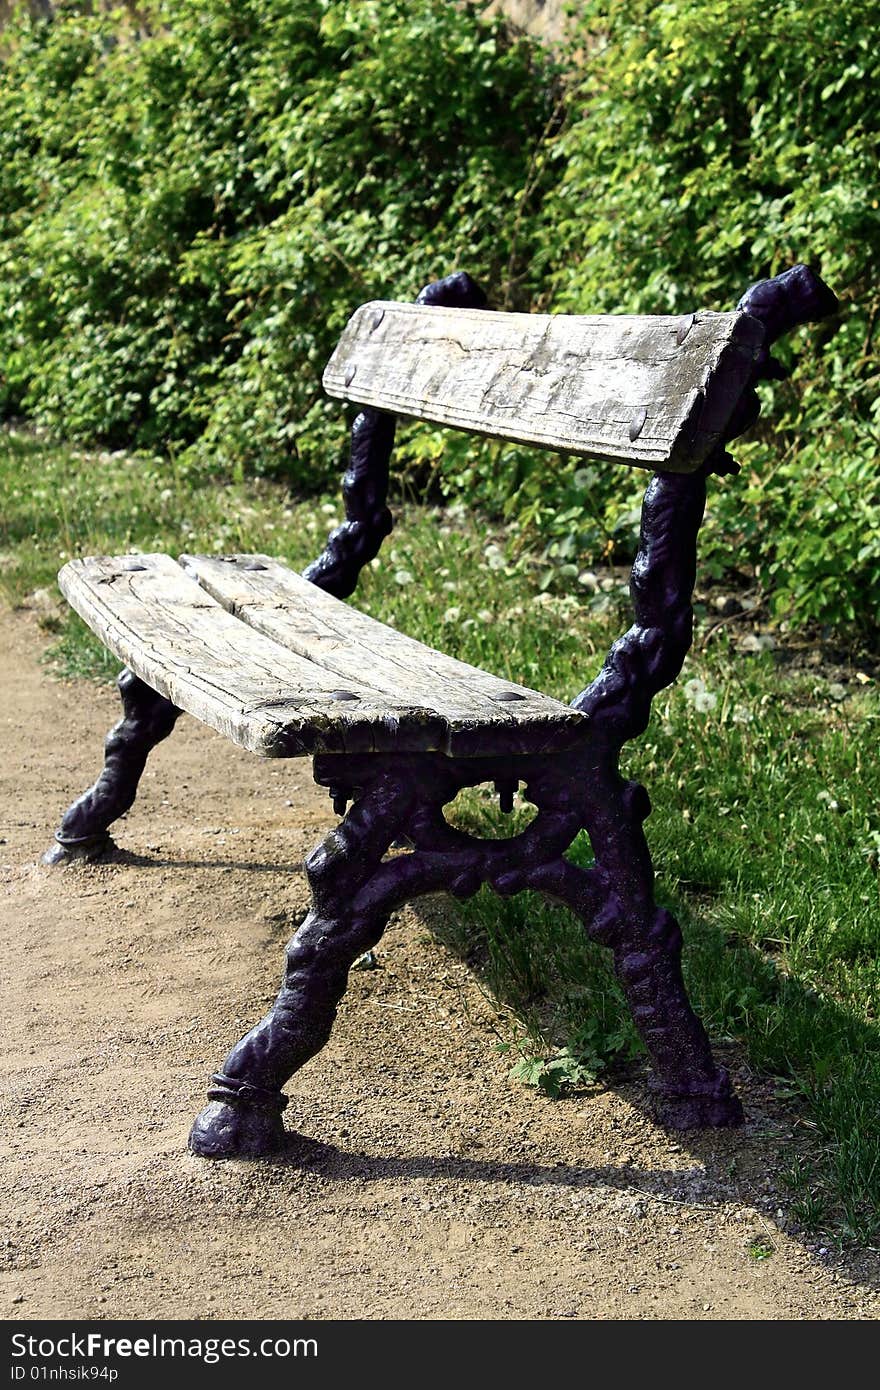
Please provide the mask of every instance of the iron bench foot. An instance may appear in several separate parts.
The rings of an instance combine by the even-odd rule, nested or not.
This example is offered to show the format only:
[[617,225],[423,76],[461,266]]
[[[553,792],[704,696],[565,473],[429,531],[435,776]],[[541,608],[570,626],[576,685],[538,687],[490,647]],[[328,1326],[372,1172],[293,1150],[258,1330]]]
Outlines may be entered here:
[[115,847],[108,828],[133,805],[148,755],[156,745],[170,735],[182,711],[126,668],[118,675],[117,684],[123,706],[123,718],[112,728],[105,741],[105,762],[98,779],[67,810],[55,835],[55,842],[44,854],[42,862],[51,866],[62,865],[77,859],[94,860]]
[[281,1116],[288,1099],[280,1093],[251,1086],[220,1073],[214,1076],[208,1104],[196,1119],[189,1136],[189,1148],[199,1156],[210,1158],[257,1158],[274,1153],[284,1145],[286,1135]]

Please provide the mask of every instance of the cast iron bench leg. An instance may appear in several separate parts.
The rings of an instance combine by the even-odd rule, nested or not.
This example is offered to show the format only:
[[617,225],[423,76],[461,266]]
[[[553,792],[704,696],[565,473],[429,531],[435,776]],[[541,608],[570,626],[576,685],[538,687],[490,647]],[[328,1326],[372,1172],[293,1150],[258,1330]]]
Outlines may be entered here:
[[360,907],[358,896],[380,865],[398,830],[413,795],[389,776],[379,776],[367,794],[354,804],[343,821],[310,855],[305,865],[314,905],[287,947],[284,980],[272,1010],[231,1050],[208,1093],[209,1103],[194,1122],[188,1146],[204,1157],[254,1157],[271,1153],[283,1145],[285,1133],[281,1115],[288,1101],[280,1092],[288,1078],[323,1047],[330,1035],[338,1003],[346,989],[349,971],[356,959],[379,941],[391,911],[381,901]]
[[600,778],[592,799],[589,830],[594,848],[597,872],[606,890],[604,906],[588,926],[591,937],[612,949],[615,968],[636,1025],[655,1070],[649,1085],[658,1096],[662,1121],[673,1128],[686,1129],[738,1125],[744,1120],[740,1101],[732,1092],[728,1071],[715,1064],[705,1030],[690,1006],[681,972],[682,933],[673,914],[655,904],[653,865],[641,824],[651,810],[647,792],[640,784],[615,777]]
[[[706,1035],[689,1006],[680,971],[680,934],[673,918],[653,903],[653,870],[640,825],[649,806],[644,789],[613,774],[604,778],[593,760],[579,768],[577,755],[457,760],[429,754],[318,758],[315,771],[319,782],[337,780],[362,789],[348,815],[306,862],[314,906],[289,945],[284,983],[271,1012],[235,1046],[213,1079],[208,1105],[193,1124],[189,1146],[202,1157],[253,1157],[271,1153],[284,1143],[282,1085],[327,1042],[353,961],[378,942],[393,909],[427,892],[446,891],[465,899],[486,882],[505,897],[530,886],[574,909],[594,938],[611,948],[637,1025],[654,1064],[666,1122],[677,1128],[738,1124],[743,1115],[724,1071],[714,1064]],[[525,830],[511,839],[482,841],[448,825],[441,810],[462,786],[492,781],[516,784],[522,779],[539,814]],[[563,857],[579,830],[586,825],[600,846],[595,867],[585,871]],[[412,838],[413,852],[384,859],[387,850],[402,833]]]
[[653,1068],[648,1087],[658,1097],[661,1123],[672,1129],[736,1126],[744,1120],[741,1104],[732,1091],[728,1072],[715,1064],[705,1032],[690,1006],[680,969],[681,934],[673,915],[657,907],[649,893],[632,897],[609,886],[607,869],[597,865],[588,871],[565,860],[549,864],[530,876],[529,884],[579,914],[591,938],[612,950],[616,971]]
[[524,884],[567,906],[582,920],[590,938],[612,951],[615,969],[654,1071],[648,1084],[658,1098],[661,1123],[675,1129],[734,1126],[743,1122],[741,1101],[733,1094],[728,1072],[714,1062],[707,1034],[690,1006],[681,972],[681,932],[673,915],[655,903],[653,866],[641,825],[651,809],[647,793],[639,783],[623,781],[616,773],[604,775],[594,766],[582,797],[580,815],[590,835],[596,863],[587,870],[560,856],[527,872]]
[[75,801],[65,813],[53,844],[43,857],[43,863],[54,865],[77,858],[94,859],[113,846],[108,827],[132,806],[148,756],[153,747],[170,734],[181,712],[173,703],[153,690],[127,668],[120,673],[117,682],[124,710],[123,719],[112,728],[106,739],[104,767],[95,783]]

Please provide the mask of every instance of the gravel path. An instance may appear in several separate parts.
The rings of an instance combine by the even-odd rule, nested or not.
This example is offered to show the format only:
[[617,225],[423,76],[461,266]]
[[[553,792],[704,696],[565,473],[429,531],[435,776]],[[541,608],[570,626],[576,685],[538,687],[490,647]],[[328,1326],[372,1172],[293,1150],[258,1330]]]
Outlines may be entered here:
[[105,863],[51,871],[38,864],[62,809],[94,776],[103,735],[118,713],[113,690],[56,682],[38,662],[44,643],[30,614],[0,613],[3,937],[6,1062],[0,1296],[6,1318],[843,1319],[877,1318],[879,1261],[872,1251],[841,1258],[796,1233],[777,1174],[809,1140],[809,1134],[766,1084],[738,1069],[749,1120],[744,1131],[668,1136],[649,1119],[641,1077],[621,1088],[554,1103],[511,1081],[494,1045],[499,1018],[465,967],[432,939],[430,925],[440,900],[397,915],[378,951],[379,969],[355,972],[331,1042],[290,1084],[289,1150],[274,1162],[210,1164],[187,1153],[186,1135],[212,1069],[275,994],[285,940],[308,902],[300,860],[333,822],[328,800],[311,782],[308,762],[260,762],[188,720],[152,757],[137,805],[118,831],[121,850]]

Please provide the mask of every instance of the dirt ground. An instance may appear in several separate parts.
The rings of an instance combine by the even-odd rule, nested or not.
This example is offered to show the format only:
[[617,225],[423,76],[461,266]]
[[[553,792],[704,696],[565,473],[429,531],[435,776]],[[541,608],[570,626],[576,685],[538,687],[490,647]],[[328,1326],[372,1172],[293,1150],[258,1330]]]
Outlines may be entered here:
[[495,1049],[497,1014],[463,964],[433,940],[429,926],[440,901],[398,914],[378,949],[378,969],[355,972],[331,1042],[290,1084],[289,1148],[275,1161],[211,1163],[188,1154],[185,1141],[211,1071],[276,993],[285,940],[307,906],[301,859],[334,821],[326,794],[311,783],[309,762],[261,762],[189,719],[153,754],[136,807],[118,827],[119,849],[107,863],[50,870],[39,863],[62,809],[95,777],[103,735],[118,713],[113,690],[56,681],[38,660],[45,645],[31,613],[0,613],[0,735],[3,993],[5,1056],[0,1312],[5,1318],[624,1319],[874,1319],[880,1310],[877,1253],[836,1254],[796,1231],[778,1175],[807,1140],[803,1126],[767,1084],[738,1068],[748,1119],[744,1130],[687,1136],[664,1133],[649,1117],[642,1077],[618,1089],[554,1103],[508,1078],[509,1063]]

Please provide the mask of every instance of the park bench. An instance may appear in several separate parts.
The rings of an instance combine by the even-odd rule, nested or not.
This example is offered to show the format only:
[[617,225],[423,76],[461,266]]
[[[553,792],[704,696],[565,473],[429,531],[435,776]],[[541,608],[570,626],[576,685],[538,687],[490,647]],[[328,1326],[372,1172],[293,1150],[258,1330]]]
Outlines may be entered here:
[[[313,756],[315,780],[330,789],[340,822],[306,861],[313,906],[288,947],[283,985],[273,1008],[228,1054],[189,1137],[193,1151],[211,1157],[266,1155],[284,1142],[282,1085],[326,1043],[353,962],[377,943],[392,911],[421,894],[444,891],[465,899],[486,882],[502,895],[535,888],[577,913],[591,938],[607,946],[654,1069],[661,1121],[677,1129],[737,1124],[743,1111],[686,997],[680,969],[681,934],[672,914],[654,903],[652,863],[641,825],[651,810],[647,792],[618,772],[620,748],[647,726],[652,696],[675,679],[691,642],[696,546],[709,474],[736,471],[724,444],[752,425],[759,411],[755,381],[782,374],[768,348],[781,333],[836,311],[837,299],[805,265],[748,289],[735,312],[648,316],[548,316],[490,312],[475,282],[461,273],[426,287],[415,304],[375,302],[357,309],[324,372],[328,394],[359,405],[344,492],[346,519],[302,577],[269,556],[132,555],[73,560],[58,578],[66,598],[126,667],[118,681],[125,715],[108,736],[102,774],[66,813],[46,862],[93,857],[109,846],[108,826],[131,807],[148,754],[186,710],[245,748],[267,757]],[[650,470],[631,585],[635,622],[612,648],[598,676],[569,705],[435,651],[343,603],[392,526],[385,493],[397,415]],[[508,811],[520,784],[538,813],[521,834],[497,841],[476,838],[448,824],[442,810],[462,788],[491,783]],[[596,862],[585,870],[564,856],[581,829],[589,834]]]

